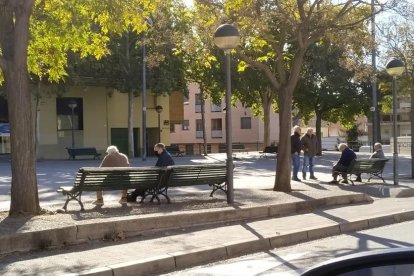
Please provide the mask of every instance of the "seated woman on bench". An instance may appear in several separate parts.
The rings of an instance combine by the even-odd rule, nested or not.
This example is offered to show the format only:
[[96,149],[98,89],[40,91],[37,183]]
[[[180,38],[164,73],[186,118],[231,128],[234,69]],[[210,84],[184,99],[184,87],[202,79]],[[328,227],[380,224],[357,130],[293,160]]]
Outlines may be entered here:
[[[118,148],[112,145],[107,148],[106,152],[107,154],[102,161],[100,167],[129,167],[129,162],[128,157],[124,154],[119,152]],[[101,191],[97,191],[97,200],[92,204],[98,205],[102,205],[104,204],[103,199],[103,192]],[[122,204],[127,204],[127,190],[123,190],[121,200],[118,202]]]
[[343,179],[342,183],[348,184],[346,172],[349,166],[354,159],[356,159],[356,155],[353,150],[352,150],[344,143],[340,143],[338,146],[339,151],[343,152],[342,153],[339,160],[333,167],[332,172],[333,180],[327,183],[332,184],[338,184],[337,178],[339,174],[342,174]]

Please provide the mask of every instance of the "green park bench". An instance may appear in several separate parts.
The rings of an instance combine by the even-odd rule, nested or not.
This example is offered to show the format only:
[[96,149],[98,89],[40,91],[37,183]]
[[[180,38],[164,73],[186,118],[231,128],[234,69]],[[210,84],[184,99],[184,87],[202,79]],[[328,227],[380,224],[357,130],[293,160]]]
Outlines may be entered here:
[[99,158],[101,155],[101,153],[98,153],[95,147],[91,147],[75,148],[68,148],[67,146],[66,150],[67,149],[69,157],[69,159],[75,160],[76,156],[93,156],[93,159]]
[[167,167],[168,177],[165,178],[166,182],[163,183],[164,189],[161,191],[163,196],[165,196],[169,204],[171,200],[167,194],[169,188],[176,187],[189,186],[204,185],[208,185],[212,187],[212,191],[210,194],[210,198],[217,190],[221,190],[227,194],[226,175],[226,164],[205,164],[203,165],[176,165]]
[[266,146],[263,151],[259,151],[260,157],[261,158],[263,157],[264,158],[268,157],[268,154],[274,155],[277,154],[278,148],[277,146]]
[[216,190],[221,190],[227,193],[226,178],[226,164],[206,164],[202,165],[178,165],[161,168],[159,167],[106,167],[102,168],[96,167],[86,167],[80,168],[76,175],[73,186],[60,187],[57,191],[68,197],[62,209],[67,210],[68,203],[73,200],[77,201],[80,205],[83,212],[84,208],[81,198],[83,192],[100,191],[108,191],[134,189],[145,191],[141,201],[142,203],[146,197],[151,197],[151,203],[155,198],[160,204],[160,195],[164,196],[170,204],[171,201],[167,193],[169,188],[183,186],[208,185],[212,186],[211,197]]
[[366,173],[364,174],[369,174],[369,177],[367,181],[368,182],[374,177],[376,177],[380,179],[385,183],[385,181],[382,175],[385,165],[388,160],[389,159],[381,158],[373,158],[369,159],[357,159],[353,160],[347,169],[348,170],[344,173],[349,177],[347,177],[351,182],[353,186],[355,182],[351,179],[351,175],[354,174],[354,175],[361,174]]
[[64,187],[60,187],[57,191],[68,197],[62,209],[67,210],[67,205],[72,200],[76,201],[80,204],[82,212],[85,209],[81,200],[82,193],[86,191],[107,191],[120,190],[135,189],[146,190],[141,201],[143,201],[145,197],[150,196],[152,201],[155,197],[159,201],[158,197],[159,191],[159,187],[165,173],[165,169],[157,167],[84,167],[77,172],[73,186]]
[[179,157],[180,156],[182,157],[183,156],[185,152],[180,150],[178,145],[172,145],[170,146],[166,146],[166,149],[171,155]]

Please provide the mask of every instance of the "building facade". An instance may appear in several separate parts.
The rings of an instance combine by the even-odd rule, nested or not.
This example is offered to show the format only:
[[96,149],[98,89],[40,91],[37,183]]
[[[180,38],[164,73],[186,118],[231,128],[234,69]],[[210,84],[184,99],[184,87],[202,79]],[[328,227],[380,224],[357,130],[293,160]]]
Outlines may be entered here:
[[[68,158],[66,147],[95,147],[98,152],[104,153],[108,145],[116,145],[121,152],[128,153],[128,95],[105,87],[87,86],[76,86],[68,89],[65,93],[43,96],[36,112],[37,124],[36,134],[38,142],[37,153],[38,159],[63,159]],[[152,153],[153,145],[160,140],[169,145],[169,96],[154,96],[149,93],[146,104],[147,122],[147,152]],[[132,104],[134,112],[133,116],[134,150],[135,156],[141,156],[143,147],[142,142],[142,106],[140,97],[135,97]],[[9,138],[12,133],[1,137],[1,149],[3,154],[10,153]],[[155,108],[158,105],[163,106],[162,112],[158,114]],[[3,119],[5,124],[7,119]]]
[[[189,97],[181,102],[183,106],[183,121],[177,121],[171,120],[170,129],[170,140],[171,144],[176,144],[189,155],[194,154],[198,155],[203,153],[203,129],[201,109],[202,105],[199,88],[197,84],[193,83],[189,85]],[[264,125],[262,120],[258,117],[254,117],[251,110],[242,106],[239,101],[236,106],[232,108],[232,139],[234,144],[243,144],[245,148],[251,151],[263,150]],[[207,152],[222,152],[226,139],[225,107],[223,98],[223,102],[217,105],[206,99],[204,111],[205,117],[205,132],[207,143]],[[279,117],[277,113],[271,114],[270,141],[275,144],[278,144],[279,136]],[[173,113],[174,105],[171,105],[171,113]],[[180,105],[177,102],[175,106]]]

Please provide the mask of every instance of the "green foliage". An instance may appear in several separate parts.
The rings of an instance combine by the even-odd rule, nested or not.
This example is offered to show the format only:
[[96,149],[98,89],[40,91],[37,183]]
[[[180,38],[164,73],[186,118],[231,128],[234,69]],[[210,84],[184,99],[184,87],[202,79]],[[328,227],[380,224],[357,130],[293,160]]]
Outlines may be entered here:
[[357,69],[353,70],[344,67],[341,61],[345,55],[344,50],[332,44],[326,42],[322,42],[310,47],[305,57],[305,61],[300,80],[294,94],[294,104],[300,111],[300,116],[306,120],[316,114],[320,114],[323,120],[334,123],[339,121],[344,124],[348,124],[353,122],[356,115],[363,114],[367,114],[370,106],[369,89],[369,85],[363,82],[357,82],[354,77]]
[[[119,34],[126,30],[132,29],[136,33],[146,30],[147,26],[144,21],[154,10],[159,1],[139,0],[124,1],[110,0],[105,1],[83,0],[64,1],[60,0],[36,0],[30,22],[30,38],[28,50],[28,60],[29,72],[41,79],[46,79],[51,82],[57,82],[67,75],[68,53],[78,53],[81,58],[92,56],[98,60],[109,53],[107,46],[110,32]],[[2,74],[0,70],[0,79]]]
[[349,147],[354,150],[358,151],[361,144],[358,139],[359,137],[360,136],[364,134],[362,131],[360,131],[357,124],[353,124],[353,125],[347,128],[346,131],[346,141]]
[[143,59],[143,48],[145,42],[146,53],[145,57],[147,70],[147,86],[154,94],[167,93],[177,90],[186,91],[187,87],[184,77],[184,61],[181,52],[177,50],[177,46],[181,41],[182,35],[186,30],[186,24],[183,24],[174,12],[181,7],[172,6],[175,1],[164,1],[157,8],[153,14],[151,20],[147,20],[148,29],[144,33],[138,34],[131,29],[120,34],[110,34],[110,40],[108,44],[108,50],[109,54],[98,60],[94,58],[82,58],[75,56],[72,60],[72,77],[81,81],[87,79],[91,79],[123,92],[132,92],[137,95],[142,91]]

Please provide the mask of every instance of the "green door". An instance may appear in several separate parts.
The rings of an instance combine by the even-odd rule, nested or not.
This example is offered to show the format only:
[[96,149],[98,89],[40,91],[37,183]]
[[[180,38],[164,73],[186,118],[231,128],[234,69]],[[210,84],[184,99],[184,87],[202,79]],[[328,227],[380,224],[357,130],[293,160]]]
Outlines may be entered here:
[[[117,146],[120,152],[124,153],[124,154],[128,155],[128,129],[126,128],[111,128],[111,144]],[[134,157],[137,157],[141,155],[139,148],[140,141],[139,132],[139,128],[135,128],[133,129],[134,139]]]

